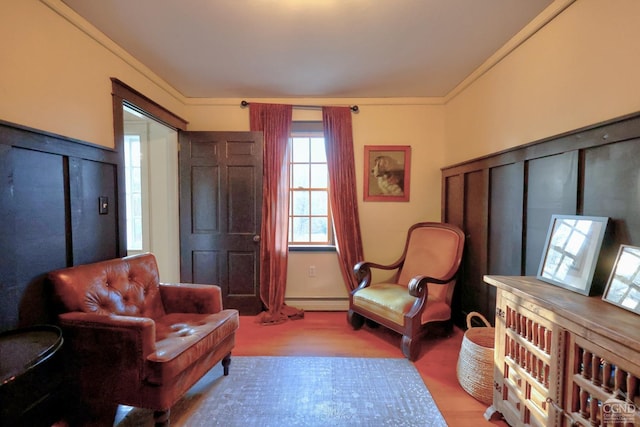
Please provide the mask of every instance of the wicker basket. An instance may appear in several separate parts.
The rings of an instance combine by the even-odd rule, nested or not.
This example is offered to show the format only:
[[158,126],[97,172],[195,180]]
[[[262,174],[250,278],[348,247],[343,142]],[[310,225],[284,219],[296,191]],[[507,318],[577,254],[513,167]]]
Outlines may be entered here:
[[[470,312],[466,318],[467,328],[462,341],[457,367],[457,377],[460,384],[465,391],[478,400],[488,405],[492,404],[493,396],[493,382],[494,352],[495,336],[494,329],[483,315],[476,312]],[[471,327],[471,321],[473,317],[479,317],[487,327]]]

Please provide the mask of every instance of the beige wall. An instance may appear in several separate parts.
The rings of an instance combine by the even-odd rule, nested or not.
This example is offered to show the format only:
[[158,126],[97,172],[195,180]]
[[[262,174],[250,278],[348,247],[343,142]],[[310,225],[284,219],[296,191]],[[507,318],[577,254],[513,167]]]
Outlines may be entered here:
[[446,104],[446,165],[451,164],[583,127],[640,110],[640,24],[640,0],[578,0],[489,71]]
[[[0,17],[0,119],[109,147],[114,147],[111,89],[111,77],[118,78],[180,116],[185,108],[183,102],[172,93],[169,86],[124,52],[105,48],[112,45],[107,38],[93,30],[86,28],[95,38],[89,36],[43,2],[36,0],[4,0]],[[71,19],[75,14],[58,0],[45,0],[67,13]]]

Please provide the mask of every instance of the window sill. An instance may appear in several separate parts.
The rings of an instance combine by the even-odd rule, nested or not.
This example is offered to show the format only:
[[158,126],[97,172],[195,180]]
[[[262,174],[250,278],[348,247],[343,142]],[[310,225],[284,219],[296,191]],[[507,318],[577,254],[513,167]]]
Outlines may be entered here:
[[290,245],[289,248],[289,252],[337,252],[336,247],[332,245],[311,245],[307,246],[297,245],[294,246]]

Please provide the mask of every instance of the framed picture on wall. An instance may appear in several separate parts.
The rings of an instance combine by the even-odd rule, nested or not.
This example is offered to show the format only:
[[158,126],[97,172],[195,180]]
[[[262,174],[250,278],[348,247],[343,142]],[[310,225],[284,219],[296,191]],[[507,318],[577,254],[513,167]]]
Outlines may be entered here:
[[552,215],[541,262],[539,267],[537,279],[589,296],[592,292],[592,284],[600,252],[608,222],[608,217],[592,217],[572,215]]
[[411,146],[400,146],[386,145],[374,146],[370,145],[364,147],[364,201],[407,202],[410,197],[410,166]]
[[640,315],[640,247],[636,247],[628,245],[621,245],[619,250],[605,291],[603,295],[603,300]]

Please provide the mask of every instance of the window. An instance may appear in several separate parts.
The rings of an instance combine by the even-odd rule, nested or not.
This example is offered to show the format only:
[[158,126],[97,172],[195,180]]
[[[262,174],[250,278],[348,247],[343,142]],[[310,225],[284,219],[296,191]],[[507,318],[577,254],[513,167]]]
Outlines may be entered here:
[[130,135],[126,134],[124,140],[125,170],[126,203],[127,247],[128,250],[141,251],[143,247],[142,237],[143,233],[142,224],[142,190],[141,167],[141,140],[139,135]]
[[299,130],[294,126],[290,140],[290,155],[289,159],[290,177],[289,245],[293,247],[298,246],[333,246],[333,232],[329,204],[329,186],[327,162],[323,135],[320,122],[320,130],[315,129]]

